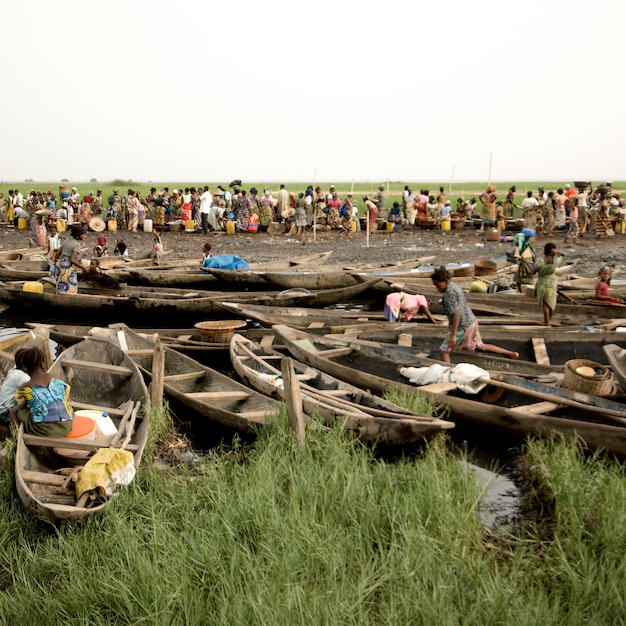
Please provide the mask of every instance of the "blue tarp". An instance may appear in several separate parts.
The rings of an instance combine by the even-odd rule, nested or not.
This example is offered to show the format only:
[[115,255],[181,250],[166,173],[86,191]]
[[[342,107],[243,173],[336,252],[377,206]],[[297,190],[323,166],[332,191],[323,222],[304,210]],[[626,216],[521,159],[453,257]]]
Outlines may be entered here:
[[232,269],[249,269],[248,263],[244,260],[236,256],[228,254],[223,254],[210,257],[203,262],[202,267],[203,268]]

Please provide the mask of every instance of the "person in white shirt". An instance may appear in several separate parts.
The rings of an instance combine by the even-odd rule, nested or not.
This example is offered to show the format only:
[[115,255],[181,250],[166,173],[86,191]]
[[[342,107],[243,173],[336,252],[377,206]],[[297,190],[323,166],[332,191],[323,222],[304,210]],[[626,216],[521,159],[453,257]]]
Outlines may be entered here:
[[204,235],[208,235],[210,227],[209,220],[209,216],[211,208],[212,200],[212,196],[209,191],[209,187],[204,185],[204,190],[200,197],[200,210],[201,224],[202,230]]

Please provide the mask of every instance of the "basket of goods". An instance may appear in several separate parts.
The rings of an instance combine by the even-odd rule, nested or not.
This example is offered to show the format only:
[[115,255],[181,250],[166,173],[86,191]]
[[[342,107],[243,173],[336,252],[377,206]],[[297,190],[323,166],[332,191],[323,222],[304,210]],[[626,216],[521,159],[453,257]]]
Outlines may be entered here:
[[590,187],[591,183],[591,182],[578,181],[574,181],[574,185],[577,189],[582,190],[587,189],[585,188]]
[[613,384],[612,373],[607,367],[596,362],[585,359],[573,359],[566,362],[564,370],[563,386],[568,389],[594,395],[607,395],[611,393]]
[[183,229],[183,225],[182,221],[181,221],[175,220],[177,221],[172,221],[168,223],[168,231],[171,232],[181,232]]
[[489,260],[479,260],[475,262],[475,275],[479,276],[494,275],[497,273],[497,263],[493,261]]
[[453,217],[451,220],[451,228],[454,229],[462,229],[465,227],[466,221],[465,217]]
[[463,264],[456,267],[451,268],[451,270],[453,277],[470,277],[474,276],[474,272],[475,270],[474,265],[467,264]]
[[419,227],[423,229],[431,229],[435,228],[435,224],[434,219],[430,218],[428,219],[419,219],[418,222]]
[[488,228],[485,232],[485,240],[489,242],[499,242],[500,240],[500,231],[496,228]]
[[200,330],[202,341],[213,343],[229,343],[236,329],[244,327],[247,323],[242,320],[222,320],[218,321],[205,321],[196,323],[194,327]]

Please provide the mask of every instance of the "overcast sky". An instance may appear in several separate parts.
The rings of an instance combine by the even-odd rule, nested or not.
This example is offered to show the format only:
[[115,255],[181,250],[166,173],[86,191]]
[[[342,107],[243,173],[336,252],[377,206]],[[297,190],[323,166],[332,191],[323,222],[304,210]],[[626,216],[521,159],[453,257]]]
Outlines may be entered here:
[[338,181],[449,181],[487,180],[492,154],[492,180],[626,180],[626,0],[524,0],[457,0],[361,2],[319,0],[313,3],[276,0],[229,2],[145,0],[25,0],[3,4],[0,180],[75,181],[125,179],[140,181]]

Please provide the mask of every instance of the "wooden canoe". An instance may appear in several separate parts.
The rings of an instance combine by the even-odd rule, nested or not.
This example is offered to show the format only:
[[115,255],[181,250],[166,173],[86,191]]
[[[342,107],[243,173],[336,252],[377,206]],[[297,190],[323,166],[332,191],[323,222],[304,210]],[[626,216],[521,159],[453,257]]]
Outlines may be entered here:
[[[347,429],[354,432],[362,441],[383,446],[401,446],[418,442],[429,438],[442,430],[453,428],[453,423],[422,415],[414,415],[409,411],[302,363],[294,362],[294,368],[299,384],[304,412],[310,416],[319,415],[327,425],[341,424]],[[236,333],[231,342],[231,359],[236,372],[251,386],[270,397],[285,398],[280,366],[283,355],[273,349],[264,347]]]
[[[51,374],[70,383],[72,403],[75,409],[106,411],[119,430],[112,444],[133,452],[135,468],[140,463],[147,440],[149,428],[149,417],[143,414],[141,407],[146,395],[146,388],[138,368],[119,348],[109,341],[92,338],[76,344],[61,354],[50,369]],[[15,459],[15,475],[17,492],[26,509],[53,522],[64,520],[77,521],[101,512],[109,500],[77,500],[72,481],[67,480],[75,461],[59,455],[53,449],[59,447],[93,452],[109,445],[96,441],[76,441],[65,438],[42,437],[26,434],[20,426]]]
[[[164,389],[167,396],[181,403],[197,415],[205,418],[218,425],[244,433],[252,433],[261,426],[275,418],[280,408],[280,403],[183,354],[164,345],[165,354]],[[153,341],[134,332],[122,323],[110,326],[115,332],[118,343],[137,364],[146,377],[152,377],[152,361],[155,345]]]
[[613,372],[619,383],[623,391],[626,393],[626,349],[624,346],[613,344],[606,344],[604,348],[605,353],[612,368]]
[[[578,434],[590,449],[603,449],[612,454],[622,457],[626,457],[626,427],[613,425],[620,419],[613,416],[605,421],[606,411],[626,416],[626,406],[601,399],[602,408],[590,407],[582,413],[585,419],[574,419],[576,409],[572,407],[563,408],[563,404],[571,400],[564,392],[560,396],[545,394],[541,397],[551,399],[511,406],[505,406],[483,403],[452,391],[453,382],[416,387],[408,384],[398,371],[398,362],[376,354],[372,349],[364,346],[350,346],[292,328],[278,325],[273,328],[295,358],[332,375],[375,393],[381,394],[390,387],[406,391],[417,390],[435,403],[449,407],[453,421],[466,421],[482,427],[496,428],[504,432],[519,435],[534,435],[541,436],[554,431],[568,435]],[[519,384],[515,389],[524,398],[533,397],[529,390]],[[407,366],[415,362],[408,355],[402,363]],[[560,415],[552,415],[557,410]]]
[[[294,257],[263,262],[250,263],[250,270],[234,270],[200,271],[200,259],[194,268],[183,269],[175,265],[169,267],[157,266],[150,268],[125,268],[118,271],[109,271],[110,275],[123,282],[140,285],[201,287],[215,286],[218,279],[226,282],[251,283],[268,285],[266,281],[256,276],[256,272],[267,270],[274,270],[285,271],[302,266],[315,267],[324,263],[333,252],[330,251]],[[253,274],[253,278],[244,278],[249,274]]]
[[0,329],[0,380],[4,378],[9,370],[14,366],[14,356],[16,351],[23,348],[39,347],[44,353],[47,367],[51,366],[53,359],[50,351],[49,338],[49,334],[45,328],[25,330],[23,329]]

